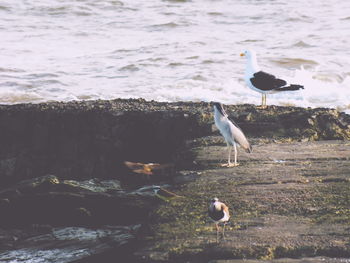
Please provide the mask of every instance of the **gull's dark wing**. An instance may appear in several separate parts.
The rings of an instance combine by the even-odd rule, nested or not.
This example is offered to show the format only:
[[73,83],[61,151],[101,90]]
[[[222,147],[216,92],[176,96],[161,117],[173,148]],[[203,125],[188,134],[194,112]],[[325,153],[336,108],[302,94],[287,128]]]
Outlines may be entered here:
[[254,87],[256,87],[258,89],[265,91],[274,90],[282,87],[286,85],[287,83],[285,80],[279,79],[274,76],[274,75],[261,71],[257,72],[257,74],[256,72],[250,80]]

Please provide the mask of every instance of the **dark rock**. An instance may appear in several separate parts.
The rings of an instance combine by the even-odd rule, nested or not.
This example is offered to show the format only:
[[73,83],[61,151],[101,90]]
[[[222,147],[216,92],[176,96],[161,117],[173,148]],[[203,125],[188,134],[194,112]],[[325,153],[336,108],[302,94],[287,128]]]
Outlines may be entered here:
[[343,263],[348,261],[348,259],[342,258],[336,258],[318,257],[315,257],[311,258],[301,258],[297,259],[285,258],[270,260],[261,260],[245,259],[217,260],[213,260],[207,263],[263,263],[261,262],[268,263]]
[[[23,104],[8,106],[0,105],[0,146],[0,183],[4,185],[48,174],[54,174],[61,179],[88,179],[96,177],[104,179],[115,178],[127,183],[132,183],[128,176],[124,161],[142,162],[146,163],[153,162],[165,163],[170,162],[180,162],[179,159],[193,158],[186,154],[186,140],[213,134],[212,127],[213,123],[212,108],[209,103],[195,103],[191,102],[165,103],[141,100],[121,100],[105,101],[99,100],[63,103],[55,102],[36,104]],[[283,138],[298,140],[350,139],[350,116],[335,110],[269,106],[266,110],[260,110],[252,105],[226,106],[228,114],[242,127],[248,137]],[[138,179],[134,178],[137,184]]]
[[[140,226],[130,226],[121,227],[113,226],[107,226],[95,229],[78,227],[53,228],[49,233],[43,234],[36,233],[29,237],[23,237],[15,241],[11,240],[8,243],[14,243],[12,247],[0,252],[0,262],[29,262],[33,263],[46,262],[58,262],[62,263],[75,262],[115,262],[116,258],[120,258],[127,257],[130,252],[130,249],[135,241],[137,232]],[[25,235],[20,230],[18,234]],[[5,241],[2,237],[1,242]]]
[[[178,176],[192,176],[191,180],[184,179],[185,184],[177,187],[177,194],[186,197],[162,204],[151,214],[150,227],[151,231],[144,239],[145,245],[135,252],[135,257],[142,262],[224,262],[241,262],[252,259],[252,263],[258,260],[268,260],[267,262],[339,262],[347,262],[350,257],[349,229],[350,219],[349,205],[350,201],[350,145],[348,141],[290,142],[270,142],[258,139],[254,141],[254,151],[250,154],[239,151],[240,166],[232,168],[221,168],[220,163],[226,160],[227,154],[225,145],[221,137],[215,138],[209,137],[193,143],[195,160],[191,167],[197,172],[180,172]],[[226,228],[226,239],[217,243],[214,225],[207,215],[208,203],[212,197],[217,197],[228,205],[231,212],[230,224]],[[284,261],[285,257],[294,259],[308,257],[305,261],[291,260]],[[216,143],[221,139],[221,144]]]
[[[223,139],[213,127],[212,108],[209,103],[163,103],[140,100],[99,101],[29,104],[8,106],[0,105],[0,184],[0,226],[0,262],[16,260],[26,262],[112,262],[108,258],[127,256],[124,262],[202,262],[251,258],[269,260],[287,257],[350,257],[349,239],[349,158],[350,116],[333,110],[270,106],[264,111],[252,105],[226,106],[227,112],[241,127],[252,143],[254,150],[251,155],[239,153],[240,167],[226,169],[218,168],[219,160],[227,158]],[[216,245],[211,224],[206,215],[208,197],[218,197],[229,205],[232,213],[232,221],[227,230],[227,240]],[[174,171],[152,178],[131,176],[124,161],[147,163],[170,163],[176,165]],[[176,183],[176,194],[182,197],[164,202],[155,197],[153,184]],[[138,243],[134,244],[135,232],[132,227],[105,226],[139,224],[147,221],[138,233]],[[135,245],[144,244],[135,253]],[[344,141],[321,141],[335,139]]]
[[151,209],[153,205],[159,201],[155,196],[152,186],[127,192],[121,189],[119,180],[106,180],[92,179],[83,181],[67,180],[59,180],[56,176],[49,175],[42,177],[26,180],[19,183],[12,187],[0,191],[0,222],[2,226],[27,226],[33,224],[48,224],[56,226],[95,226],[107,224],[129,224],[142,222]]
[[197,119],[201,117],[198,111],[193,111],[189,114],[174,106],[169,107],[164,103],[147,102],[140,100],[117,100],[109,101],[27,104],[8,106],[0,106],[0,128],[2,132],[0,139],[0,182],[8,183],[52,173],[63,179],[83,179],[95,177],[104,178],[116,178],[123,179],[123,175],[126,171],[124,164],[125,160],[145,162],[165,162],[171,160],[175,152],[183,143],[185,138],[193,136],[200,136],[206,133],[206,123],[200,123]]

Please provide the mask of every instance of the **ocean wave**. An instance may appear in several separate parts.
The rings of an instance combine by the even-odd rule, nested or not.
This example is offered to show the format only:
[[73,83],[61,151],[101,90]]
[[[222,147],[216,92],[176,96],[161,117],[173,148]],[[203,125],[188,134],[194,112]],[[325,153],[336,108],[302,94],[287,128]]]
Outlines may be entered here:
[[200,58],[198,57],[200,56],[192,56],[184,58],[190,60],[196,59]]
[[224,14],[220,12],[208,12],[207,14],[211,16],[223,16]]
[[300,102],[296,103],[297,106],[305,107],[325,107],[336,108],[344,110],[350,106],[349,97],[350,99],[350,77],[347,77],[339,79],[335,79],[333,74],[333,78],[321,78],[321,73],[314,71],[309,71],[302,68],[295,70],[294,76],[286,79],[289,83],[295,83],[299,84],[304,85],[304,90],[300,91],[302,96]]
[[313,17],[299,13],[300,12],[292,12],[286,17],[285,21],[288,22],[300,22],[313,23],[315,19]]
[[35,6],[29,9],[33,15],[37,15],[38,14],[54,16],[65,15],[71,12],[72,8],[73,7],[69,5],[51,6],[47,5],[49,6]]
[[51,85],[68,86],[61,81],[56,79],[36,79],[31,81],[31,84],[36,87],[39,87]]
[[0,72],[16,73],[21,73],[25,72],[25,70],[16,68],[4,68],[0,67]]
[[169,2],[180,3],[191,2],[191,0],[162,0],[165,2]]
[[203,64],[210,64],[217,63],[219,62],[209,59],[205,59],[207,60],[204,60],[200,63]]
[[111,52],[112,54],[123,53],[137,52],[139,49],[128,49],[122,48],[124,49],[118,49]]
[[[9,103],[18,103],[12,98],[18,98],[18,102],[28,101],[32,96],[33,102],[53,100],[126,98],[131,97],[168,101],[185,100],[218,100],[228,104],[245,103],[260,104],[261,95],[247,88],[243,80],[245,66],[239,55],[244,49],[255,49],[259,55],[262,68],[282,78],[286,75],[293,81],[306,85],[303,92],[268,95],[268,104],[319,107],[350,107],[348,44],[346,23],[350,18],[346,7],[350,7],[350,2],[340,1],[330,19],[323,19],[325,14],[329,14],[329,6],[315,5],[302,1],[292,2],[283,0],[265,1],[233,1],[226,0],[214,1],[160,1],[156,0],[142,1],[107,0],[101,1],[80,0],[76,1],[41,0],[37,1],[6,1],[7,10],[0,8],[0,22],[2,30],[0,61],[0,78],[1,92],[13,99],[4,99]],[[288,14],[281,15],[283,10],[289,10]]]
[[59,75],[52,73],[31,73],[33,74],[29,74],[19,77],[22,79],[34,79],[51,78],[58,78],[59,76]]
[[297,47],[302,47],[306,48],[313,47],[313,45],[311,45],[306,42],[302,40],[301,40],[297,42],[292,45],[292,46]]
[[208,79],[203,76],[199,74],[196,75],[191,77],[192,80],[201,81],[207,81]]
[[262,42],[262,40],[260,39],[248,39],[240,41],[240,43],[244,44],[245,43],[249,43]]
[[[8,87],[6,88],[13,87],[17,87],[19,86],[18,82],[14,81],[3,81],[5,82],[0,82],[0,87],[6,87],[4,88]],[[10,92],[9,90],[8,92]]]
[[301,58],[280,58],[276,59],[274,58],[269,60],[271,61],[271,62],[279,66],[282,66],[288,68],[300,68],[301,66],[308,67],[314,67],[318,65],[319,65],[319,63],[313,60]]
[[180,27],[181,25],[177,23],[173,22],[167,22],[169,23],[157,24],[149,26],[152,28],[173,28]]
[[72,12],[73,15],[80,16],[89,16],[97,14],[93,12],[81,11],[76,11]]
[[0,92],[0,103],[3,104],[11,104],[26,103],[41,102],[45,99],[38,94],[34,92],[20,92],[16,91],[18,92]]
[[186,65],[185,64],[178,62],[172,62],[167,65],[170,67],[178,67]]
[[0,11],[10,11],[11,10],[8,6],[0,5]]
[[130,71],[132,72],[141,70],[138,68],[140,67],[138,67],[134,64],[131,64],[124,66],[120,68],[119,67],[119,71]]
[[345,78],[342,76],[338,74],[334,73],[333,74],[329,73],[318,73],[313,76],[313,79],[319,80],[325,83],[327,82],[330,83],[335,83],[333,82],[341,83],[343,82]]

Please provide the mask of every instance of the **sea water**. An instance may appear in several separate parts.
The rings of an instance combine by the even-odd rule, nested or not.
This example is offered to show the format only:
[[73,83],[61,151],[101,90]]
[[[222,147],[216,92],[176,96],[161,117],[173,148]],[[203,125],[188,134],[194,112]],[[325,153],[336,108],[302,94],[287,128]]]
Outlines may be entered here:
[[127,1],[109,0],[15,0],[2,0],[0,4],[0,104],[11,104],[33,102],[125,98],[142,98],[161,101],[218,101],[229,104],[261,103],[261,95],[247,88],[243,80],[245,60],[238,55],[246,49],[253,49],[257,52],[259,64],[263,70],[296,84],[305,85],[305,90],[268,95],[267,104],[311,107],[331,107],[350,112],[350,1],[338,0],[293,0],[147,0],[131,0]]

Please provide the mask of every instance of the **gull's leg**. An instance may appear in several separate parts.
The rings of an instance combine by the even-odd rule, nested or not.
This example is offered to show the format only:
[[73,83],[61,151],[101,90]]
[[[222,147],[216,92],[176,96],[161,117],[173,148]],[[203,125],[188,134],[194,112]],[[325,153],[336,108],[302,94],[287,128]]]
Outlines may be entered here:
[[266,109],[267,108],[266,101],[266,94],[263,93],[262,96],[262,101],[261,106],[258,106],[258,108],[262,109]]

